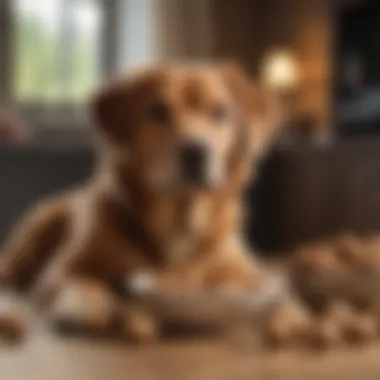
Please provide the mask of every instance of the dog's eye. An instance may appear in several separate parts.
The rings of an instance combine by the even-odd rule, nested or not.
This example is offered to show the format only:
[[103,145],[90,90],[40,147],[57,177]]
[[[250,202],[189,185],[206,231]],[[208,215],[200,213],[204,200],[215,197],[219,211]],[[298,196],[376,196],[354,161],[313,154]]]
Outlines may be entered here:
[[148,119],[151,123],[158,124],[164,124],[169,122],[170,118],[170,109],[168,105],[164,103],[155,103],[149,108],[148,113]]
[[214,108],[212,110],[212,119],[216,122],[223,122],[228,116],[228,110],[226,106],[222,104],[221,104],[214,106]]

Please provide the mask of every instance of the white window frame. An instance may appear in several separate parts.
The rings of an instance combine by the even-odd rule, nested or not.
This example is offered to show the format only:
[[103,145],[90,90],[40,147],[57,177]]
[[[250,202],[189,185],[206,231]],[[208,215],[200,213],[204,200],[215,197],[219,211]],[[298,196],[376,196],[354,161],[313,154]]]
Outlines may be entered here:
[[[0,49],[0,104],[10,104],[17,108],[24,114],[35,128],[41,127],[46,128],[54,127],[55,128],[80,127],[84,126],[85,122],[79,115],[81,115],[78,105],[73,102],[63,102],[52,105],[47,105],[40,102],[31,102],[21,103],[14,99],[12,94],[13,78],[12,66],[13,58],[13,33],[14,27],[13,0],[0,0],[0,34],[1,38]],[[101,61],[101,80],[109,75],[117,69],[118,61],[118,34],[119,12],[120,0],[98,0],[103,8],[104,16],[104,26],[101,37],[102,41],[101,46],[102,51],[100,55]]]

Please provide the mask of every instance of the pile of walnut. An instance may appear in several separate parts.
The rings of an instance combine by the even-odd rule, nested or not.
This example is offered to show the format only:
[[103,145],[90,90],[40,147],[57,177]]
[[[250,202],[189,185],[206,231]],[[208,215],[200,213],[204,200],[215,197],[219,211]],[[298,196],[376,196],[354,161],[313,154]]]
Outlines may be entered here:
[[296,250],[291,256],[288,266],[294,294],[285,299],[272,313],[263,326],[265,342],[273,346],[282,347],[296,346],[300,345],[318,348],[324,348],[344,344],[361,344],[375,340],[380,337],[380,237],[374,237],[361,238],[350,236],[342,236],[331,240],[307,245]]

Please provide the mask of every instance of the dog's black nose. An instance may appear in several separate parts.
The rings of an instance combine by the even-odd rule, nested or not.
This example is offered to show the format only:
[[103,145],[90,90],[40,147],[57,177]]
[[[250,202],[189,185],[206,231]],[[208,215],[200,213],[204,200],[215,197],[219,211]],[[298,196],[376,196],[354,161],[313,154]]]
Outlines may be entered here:
[[180,166],[182,174],[184,179],[195,184],[201,184],[206,181],[206,163],[208,154],[208,150],[206,146],[199,142],[187,142],[181,147],[180,154]]

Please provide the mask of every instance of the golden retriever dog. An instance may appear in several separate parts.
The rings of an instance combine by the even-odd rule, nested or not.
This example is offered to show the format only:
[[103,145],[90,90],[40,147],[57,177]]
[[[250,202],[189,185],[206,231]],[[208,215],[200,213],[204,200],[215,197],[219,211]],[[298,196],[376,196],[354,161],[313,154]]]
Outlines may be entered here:
[[[126,301],[123,292],[126,279],[140,272],[149,273],[156,287],[173,284],[198,290],[208,289],[256,291],[265,280],[264,271],[243,241],[243,209],[240,194],[255,172],[256,164],[277,132],[277,108],[271,96],[251,83],[240,70],[230,65],[217,67],[166,65],[159,67],[139,70],[114,79],[102,86],[90,101],[89,110],[98,138],[98,161],[93,176],[81,187],[40,203],[28,214],[11,235],[0,256],[0,278],[3,295],[0,304],[0,333],[6,337],[20,337],[24,331],[26,314],[21,306],[32,305],[32,312],[44,313],[52,320],[82,325],[89,330],[106,333],[117,324],[128,339],[154,339],[159,332],[156,320]],[[21,301],[8,293],[15,289]]]

